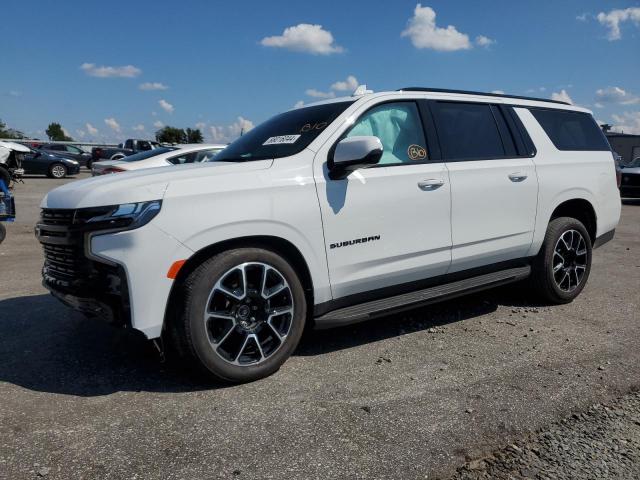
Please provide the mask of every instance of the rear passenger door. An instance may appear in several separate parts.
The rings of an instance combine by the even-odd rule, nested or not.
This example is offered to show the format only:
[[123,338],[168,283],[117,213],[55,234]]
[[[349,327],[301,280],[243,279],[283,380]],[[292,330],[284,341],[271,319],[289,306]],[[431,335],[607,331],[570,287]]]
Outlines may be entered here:
[[525,132],[521,132],[519,122],[509,107],[482,103],[439,101],[430,101],[429,105],[435,121],[442,157],[448,167],[451,186],[452,248],[452,262],[449,272],[456,272],[525,257],[532,242],[537,208],[538,183],[533,159],[533,146]]

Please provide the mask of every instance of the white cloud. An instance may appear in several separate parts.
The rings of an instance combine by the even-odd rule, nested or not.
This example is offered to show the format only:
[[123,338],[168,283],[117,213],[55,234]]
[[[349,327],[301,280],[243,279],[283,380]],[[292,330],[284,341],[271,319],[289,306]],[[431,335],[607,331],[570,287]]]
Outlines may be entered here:
[[92,124],[88,123],[85,124],[86,129],[89,134],[90,135],[94,136],[98,134],[98,129],[93,126]]
[[294,108],[299,108],[303,107],[305,103],[304,102],[303,100],[300,100],[295,103]]
[[163,99],[162,99],[158,101],[158,102],[161,108],[165,110],[165,111],[169,113],[173,113],[174,109],[174,106],[165,100]]
[[111,77],[118,77],[131,78],[139,76],[142,72],[142,70],[132,65],[120,66],[115,67],[113,66],[98,66],[92,63],[83,63],[80,67],[87,75],[91,76],[104,78]]
[[599,109],[604,108],[604,105],[599,102],[596,102],[594,105],[594,107],[599,108]]
[[480,35],[476,37],[475,42],[478,46],[485,47],[487,48],[492,45],[496,43],[496,41],[490,38],[483,35]]
[[611,118],[615,121],[612,129],[613,130],[630,134],[640,134],[640,111],[636,111],[634,112],[626,112],[621,115],[614,114]]
[[550,98],[552,99],[552,100],[565,102],[573,105],[573,101],[565,89],[563,89],[559,92],[553,92]]
[[23,94],[19,91],[15,90],[10,90],[8,93],[9,96],[15,97],[19,97]]
[[145,126],[142,124],[138,124],[134,126],[133,125],[132,130],[139,132],[141,132],[145,130]]
[[119,124],[115,119],[116,118],[110,117],[112,118],[108,118],[104,119],[104,123],[114,131],[120,133],[121,129],[121,128]]
[[315,25],[302,23],[298,25],[289,27],[285,29],[282,35],[266,37],[261,40],[261,44],[268,47],[285,48],[294,51],[309,53],[316,55],[326,55],[343,52],[343,48],[335,43],[333,36],[329,31],[323,29],[322,25]]
[[326,92],[320,91],[316,89],[307,89],[305,92],[308,96],[316,98],[333,98],[335,97],[335,93],[331,91],[330,92]]
[[86,134],[84,130],[80,129],[76,129],[75,131],[77,136],[80,138],[84,138]]
[[164,123],[158,120],[159,121],[155,121],[153,124],[154,127],[159,129],[164,127]]
[[640,25],[640,7],[630,7],[632,8],[620,9],[614,9],[607,13],[601,11],[596,17],[600,24],[608,28],[609,30],[607,37],[610,41],[620,40],[621,34],[620,24],[628,21],[639,27]]
[[211,140],[215,143],[228,143],[234,140],[242,134],[240,133],[245,133],[254,128],[253,122],[244,118],[240,115],[235,122],[229,125],[223,126],[209,126]]
[[360,85],[356,77],[352,75],[348,75],[345,81],[337,81],[331,85],[331,89],[337,91],[353,91]]
[[199,122],[195,124],[195,126],[197,129],[204,130],[206,127],[206,123],[202,122]]
[[145,82],[139,85],[140,90],[150,91],[151,90],[167,90],[169,87],[159,82]]
[[599,103],[611,103],[625,105],[640,104],[640,97],[632,94],[619,87],[610,86],[604,89],[598,89],[596,92],[596,97]]
[[591,15],[587,13],[583,13],[575,17],[579,21],[583,21],[583,22],[587,20],[591,17]]
[[503,95],[506,93],[502,90],[492,90],[491,93],[496,94]]
[[401,34],[402,37],[410,37],[412,43],[416,48],[423,49],[432,49],[438,51],[451,51],[471,49],[472,45],[467,34],[461,33],[454,26],[450,25],[445,28],[436,26],[436,13],[431,7],[423,7],[418,3],[414,11],[414,16],[408,21],[408,26]]

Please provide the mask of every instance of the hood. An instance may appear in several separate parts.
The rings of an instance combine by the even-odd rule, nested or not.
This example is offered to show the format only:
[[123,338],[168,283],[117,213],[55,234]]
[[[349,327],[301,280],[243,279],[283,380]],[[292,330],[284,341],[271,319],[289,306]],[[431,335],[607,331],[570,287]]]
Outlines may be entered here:
[[10,142],[0,141],[0,147],[3,147],[7,149],[12,150],[19,152],[27,153],[31,151],[29,148],[21,144],[14,142]]
[[42,208],[72,209],[148,201],[162,199],[169,184],[178,183],[182,181],[222,175],[237,176],[244,173],[269,168],[272,164],[273,160],[264,160],[239,163],[215,162],[164,167],[92,177],[87,179],[70,182],[49,192],[44,198],[41,204]]

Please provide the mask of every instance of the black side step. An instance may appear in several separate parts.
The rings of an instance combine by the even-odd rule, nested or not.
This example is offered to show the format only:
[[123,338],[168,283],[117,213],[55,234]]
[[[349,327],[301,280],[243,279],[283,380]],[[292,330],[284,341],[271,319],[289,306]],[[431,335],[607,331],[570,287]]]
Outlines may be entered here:
[[372,301],[331,311],[315,319],[317,329],[324,329],[361,322],[378,316],[382,316],[394,312],[415,308],[419,306],[444,300],[523,279],[529,276],[531,271],[531,266],[525,266],[500,271],[408,293]]

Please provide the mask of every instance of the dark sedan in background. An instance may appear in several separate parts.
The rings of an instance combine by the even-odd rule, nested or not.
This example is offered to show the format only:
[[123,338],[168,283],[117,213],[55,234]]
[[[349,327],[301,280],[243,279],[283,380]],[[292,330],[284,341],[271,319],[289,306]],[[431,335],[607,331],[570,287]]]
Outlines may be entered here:
[[620,184],[620,193],[622,198],[640,198],[640,156],[631,162],[630,164],[626,165],[620,164],[620,171],[621,179]]
[[75,175],[79,173],[80,169],[80,165],[78,161],[53,154],[43,150],[32,150],[31,153],[25,154],[22,164],[26,174],[43,174],[53,178],[63,178],[69,175]]
[[91,161],[91,154],[83,150],[76,146],[68,144],[62,144],[50,143],[48,144],[43,144],[37,147],[38,151],[43,151],[57,156],[70,159],[79,162],[80,166],[87,166],[87,162]]

